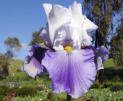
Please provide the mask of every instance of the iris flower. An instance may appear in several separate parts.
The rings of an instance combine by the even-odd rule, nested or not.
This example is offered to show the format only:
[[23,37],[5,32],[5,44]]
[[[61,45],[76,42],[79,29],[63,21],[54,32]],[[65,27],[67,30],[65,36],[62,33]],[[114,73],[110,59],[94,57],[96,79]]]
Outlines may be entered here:
[[[96,77],[96,74],[99,69],[103,69],[102,63],[102,59],[108,54],[107,49],[103,47],[104,48],[100,47],[97,49],[93,46],[91,41],[92,41],[91,35],[89,35],[90,32],[96,30],[98,27],[84,15],[83,16],[81,4],[75,2],[67,8],[60,5],[54,4],[43,4],[44,9],[47,17],[48,24],[45,29],[43,29],[40,35],[40,37],[44,40],[45,44],[43,45],[37,45],[33,46],[31,50],[29,51],[29,55],[27,56],[27,60],[24,65],[23,70],[27,72],[30,76],[34,77],[40,73],[42,73],[44,69],[44,67],[46,68],[52,81],[52,91],[56,93],[65,92],[74,98],[78,98],[82,96],[85,92],[86,93],[93,83]],[[100,51],[102,48],[102,52]]]

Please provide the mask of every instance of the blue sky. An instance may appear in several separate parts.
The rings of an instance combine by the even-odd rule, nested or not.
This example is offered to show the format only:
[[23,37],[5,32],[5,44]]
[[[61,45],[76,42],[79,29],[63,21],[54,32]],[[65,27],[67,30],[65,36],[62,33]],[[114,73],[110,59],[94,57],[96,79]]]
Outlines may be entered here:
[[[8,37],[17,37],[20,41],[20,42],[26,46],[30,41],[32,37],[32,33],[38,30],[43,26],[45,26],[46,22],[46,18],[42,5],[44,3],[55,3],[60,4],[66,6],[71,5],[74,0],[0,0],[0,53],[4,53],[6,50],[6,48],[4,44],[4,40]],[[24,59],[27,53],[27,49],[26,47],[22,49],[21,50],[21,51],[17,53],[17,58]],[[81,3],[82,3],[82,0],[75,0],[77,1]]]

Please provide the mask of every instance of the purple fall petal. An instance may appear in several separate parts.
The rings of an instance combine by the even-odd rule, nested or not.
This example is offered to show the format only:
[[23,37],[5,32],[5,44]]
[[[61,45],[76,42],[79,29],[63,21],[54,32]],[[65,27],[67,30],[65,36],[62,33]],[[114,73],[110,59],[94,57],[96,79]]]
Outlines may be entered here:
[[34,78],[34,77],[42,72],[43,72],[44,67],[34,58],[32,58],[29,63],[30,64],[24,64],[23,71],[24,71],[30,76]]
[[78,98],[82,96],[85,92],[87,92],[90,87],[95,79],[96,73],[96,64],[94,62],[95,53],[94,53],[93,49],[85,49],[81,50],[77,50],[73,51],[70,53],[64,52],[66,51],[61,51],[55,52],[47,51],[43,60],[42,61],[42,65],[44,65],[48,71],[51,79],[52,79],[53,89],[54,92],[58,93],[62,92],[66,92],[74,98]]
[[108,61],[109,55],[109,51],[105,46],[101,46],[97,48],[97,52],[98,56],[100,56],[102,58],[102,62],[106,61],[107,59]]
[[21,68],[21,70],[27,72],[29,76],[34,77],[42,72],[43,72],[44,67],[41,65],[41,62],[47,49],[43,48],[39,45],[38,44],[31,47],[33,48],[30,49],[28,54],[25,59],[24,63],[24,67]]

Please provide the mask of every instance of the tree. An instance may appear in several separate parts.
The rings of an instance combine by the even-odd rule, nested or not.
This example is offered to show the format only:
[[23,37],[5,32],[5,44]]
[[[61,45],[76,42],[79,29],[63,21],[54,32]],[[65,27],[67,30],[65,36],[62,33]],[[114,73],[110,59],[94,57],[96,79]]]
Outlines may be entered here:
[[122,0],[85,0],[83,6],[85,12],[89,18],[95,22],[98,26],[99,27],[97,31],[96,32],[96,43],[95,41],[96,45],[95,43],[96,46],[105,45],[107,44],[107,37],[109,33],[109,31],[110,33],[112,29],[110,28],[113,28],[112,23],[115,11],[116,12],[120,13],[119,12],[121,11],[122,7]]
[[10,58],[12,58],[15,54],[15,52],[19,51],[21,48],[22,47],[18,38],[14,37],[13,38],[9,37],[4,41],[5,45],[7,45],[7,52],[5,53],[7,57],[8,56]]
[[116,64],[121,65],[123,65],[123,52],[122,54],[123,50],[123,46],[122,48],[123,44],[123,19],[122,17],[121,23],[117,32],[117,35],[112,38],[111,43],[111,54]]

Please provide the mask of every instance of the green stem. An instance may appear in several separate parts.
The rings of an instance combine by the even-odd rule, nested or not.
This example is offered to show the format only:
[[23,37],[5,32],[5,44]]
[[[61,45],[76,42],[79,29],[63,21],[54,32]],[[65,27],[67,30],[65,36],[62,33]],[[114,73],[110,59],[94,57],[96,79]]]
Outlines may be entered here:
[[67,100],[65,101],[72,101],[72,97],[71,96],[67,94]]

